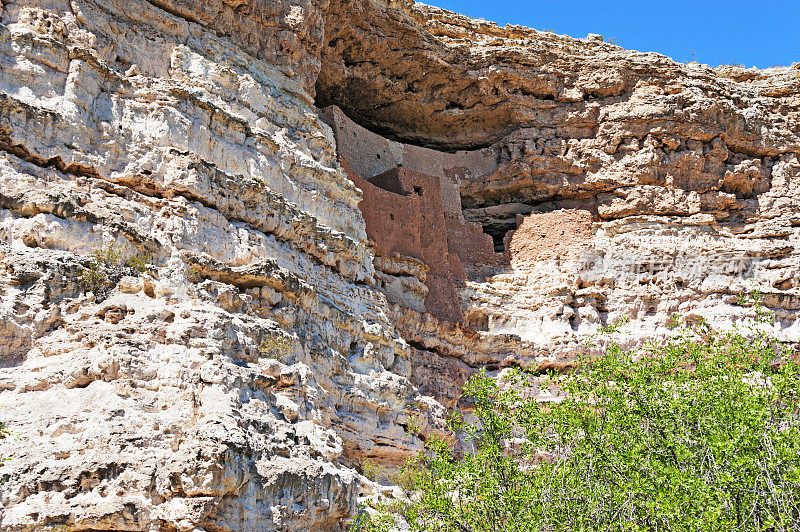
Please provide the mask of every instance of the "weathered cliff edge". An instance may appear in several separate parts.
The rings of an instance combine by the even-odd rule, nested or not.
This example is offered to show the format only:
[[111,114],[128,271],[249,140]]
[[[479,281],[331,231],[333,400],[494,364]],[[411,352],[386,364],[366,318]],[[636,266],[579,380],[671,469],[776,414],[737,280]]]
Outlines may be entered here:
[[[0,23],[0,414],[14,434],[1,442],[0,528],[8,530],[64,525],[79,530],[338,530],[354,512],[360,495],[374,489],[355,468],[366,457],[389,465],[420,449],[425,435],[440,428],[447,409],[458,405],[458,386],[476,368],[563,366],[575,359],[583,338],[619,316],[631,318],[624,342],[662,335],[672,314],[701,315],[727,325],[747,315],[735,296],[758,285],[779,320],[779,335],[797,342],[800,301],[800,69],[787,67],[761,71],[678,64],[663,56],[626,51],[612,44],[475,21],[449,12],[403,1],[127,0],[3,0]],[[440,182],[444,233],[423,236],[449,239],[389,254],[400,240],[370,238],[381,218],[364,203],[355,178],[376,198],[410,206],[410,187],[431,177]],[[92,250],[109,249],[149,262],[144,271],[124,265],[98,266],[107,280],[87,290]],[[338,124],[325,125],[320,110],[334,104],[344,111]],[[351,145],[338,132],[344,127],[371,142]],[[444,314],[430,293],[455,295]],[[373,180],[387,170],[401,177]]]

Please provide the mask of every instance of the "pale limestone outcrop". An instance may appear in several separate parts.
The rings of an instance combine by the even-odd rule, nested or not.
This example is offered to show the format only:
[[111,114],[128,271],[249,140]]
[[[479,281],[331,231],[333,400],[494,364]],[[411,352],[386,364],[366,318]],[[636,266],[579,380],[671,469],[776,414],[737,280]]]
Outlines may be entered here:
[[[426,430],[441,423],[443,408],[411,386],[408,349],[388,318],[385,297],[376,289],[372,254],[367,247],[357,190],[337,164],[330,130],[318,120],[310,91],[318,61],[314,51],[321,35],[319,6],[309,3],[18,1],[3,4],[0,46],[0,291],[0,409],[14,436],[2,441],[1,528],[10,529],[63,525],[77,529],[340,530],[355,510],[363,479],[355,468],[364,455],[392,463],[421,448],[421,440],[404,429],[412,415]],[[101,286],[83,285],[94,252],[105,248],[150,263],[143,270],[101,264],[108,280]]]
[[[595,38],[580,40],[518,27],[501,27],[404,0],[215,0],[10,0],[0,6],[0,413],[14,433],[0,444],[0,529],[31,529],[63,525],[75,530],[341,530],[357,510],[360,496],[381,490],[357,473],[362,459],[392,466],[422,448],[423,438],[442,428],[447,409],[460,407],[460,384],[477,369],[567,367],[586,349],[585,339],[620,316],[632,319],[618,339],[627,344],[667,334],[672,313],[705,317],[723,327],[748,315],[735,296],[757,285],[780,321],[776,333],[790,341],[800,341],[800,253],[800,69],[780,68],[763,71],[683,65],[659,55],[629,52]],[[414,258],[376,254],[367,238],[361,194],[337,161],[345,153],[365,180],[398,165],[442,179],[442,208],[459,223],[478,222],[504,251],[457,287],[463,323],[444,322],[422,311],[429,266]],[[322,123],[317,106],[342,107],[341,132]],[[367,138],[352,154],[333,133]],[[100,265],[92,251],[118,250],[119,261]],[[98,285],[86,277],[93,270],[104,276]]]

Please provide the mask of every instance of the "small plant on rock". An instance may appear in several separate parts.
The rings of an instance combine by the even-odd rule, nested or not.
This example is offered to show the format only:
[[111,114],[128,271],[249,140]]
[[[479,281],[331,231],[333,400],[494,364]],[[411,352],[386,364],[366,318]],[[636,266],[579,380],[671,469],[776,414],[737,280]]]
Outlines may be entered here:
[[[2,440],[6,438],[10,433],[5,423],[6,422],[0,422],[0,440]],[[2,457],[0,457],[0,460],[2,460]]]
[[387,477],[385,468],[370,459],[366,459],[361,462],[360,466],[361,474],[368,479],[374,482],[379,482]]
[[144,273],[152,262],[152,257],[127,251],[117,243],[109,243],[94,249],[90,257],[89,265],[81,269],[78,275],[78,283],[83,290],[92,292],[102,299],[124,275],[138,275]]
[[598,332],[602,334],[610,334],[617,333],[626,325],[630,323],[630,317],[617,317],[609,324],[600,328]]
[[91,261],[88,267],[82,268],[78,276],[78,282],[81,288],[85,291],[97,292],[104,286],[107,280],[106,274],[101,265],[94,261]]
[[290,340],[286,337],[278,333],[270,333],[262,340],[259,348],[261,356],[264,356],[277,359],[281,359],[286,357],[290,353],[292,348]]
[[186,278],[188,282],[193,284],[197,284],[203,281],[203,273],[202,269],[199,265],[195,264],[191,264]]

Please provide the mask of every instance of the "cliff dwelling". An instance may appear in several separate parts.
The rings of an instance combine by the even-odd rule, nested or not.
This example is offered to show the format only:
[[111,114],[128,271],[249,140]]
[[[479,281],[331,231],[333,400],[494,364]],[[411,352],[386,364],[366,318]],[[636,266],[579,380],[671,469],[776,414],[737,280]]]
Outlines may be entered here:
[[[491,167],[489,150],[449,154],[421,147],[405,145],[386,139],[355,124],[334,105],[322,110],[322,117],[334,130],[340,162],[349,176],[364,193],[359,206],[365,219],[368,238],[372,241],[379,258],[376,265],[383,271],[383,288],[391,302],[428,312],[442,320],[457,322],[463,319],[456,286],[471,276],[484,275],[503,262],[503,255],[495,252],[492,238],[484,233],[481,226],[464,220],[458,183],[459,176],[476,169],[486,171]],[[425,288],[416,292],[420,297],[417,302],[409,297],[409,282],[395,282],[398,276],[416,276]],[[419,260],[423,266],[414,270],[399,265],[411,259]]]
[[[497,168],[497,158],[490,148],[449,153],[389,140],[354,123],[337,106],[329,106],[320,111],[322,119],[333,128],[339,161],[349,177],[362,190],[363,198],[358,205],[365,220],[367,234],[377,254],[376,267],[380,272],[381,287],[390,301],[423,312],[427,312],[444,321],[465,322],[457,288],[468,279],[481,281],[498,271],[512,266],[524,271],[538,260],[568,255],[591,240],[592,215],[586,210],[568,210],[512,216],[513,226],[496,225],[487,227],[464,219],[459,182],[490,175]],[[419,261],[417,268],[409,267],[409,262]]]

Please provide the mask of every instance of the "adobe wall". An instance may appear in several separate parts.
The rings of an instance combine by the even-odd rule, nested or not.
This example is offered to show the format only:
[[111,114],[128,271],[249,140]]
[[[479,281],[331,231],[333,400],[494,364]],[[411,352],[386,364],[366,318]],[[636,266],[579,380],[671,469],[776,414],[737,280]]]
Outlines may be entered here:
[[463,319],[456,283],[464,280],[464,271],[457,257],[451,257],[448,251],[447,238],[442,238],[447,232],[438,179],[402,168],[391,170],[368,181],[354,172],[344,157],[340,155],[340,160],[348,175],[362,191],[363,198],[359,205],[365,221],[367,235],[383,257],[410,257],[423,262],[428,268],[427,273],[423,278],[427,291],[421,308],[387,285],[386,295],[390,301],[422,311],[426,311],[443,320],[457,322]]
[[591,211],[579,209],[564,209],[545,213],[537,213],[526,216],[517,215],[517,229],[506,234],[506,246],[512,267],[516,270],[525,271],[532,271],[543,261],[573,257],[591,246],[593,235],[592,231],[593,217]]
[[[335,107],[328,107],[320,113],[333,129],[340,161],[347,174],[364,193],[359,206],[365,221],[367,236],[374,244],[379,254],[385,257],[409,257],[422,261],[428,268],[424,281],[427,290],[422,309],[443,320],[454,322],[464,321],[457,286],[473,276],[478,276],[501,263],[502,256],[494,252],[492,237],[483,233],[481,225],[464,221],[458,182],[459,176],[474,172],[488,171],[494,163],[490,150],[449,154],[414,146],[408,146],[385,139],[356,125]],[[390,301],[417,309],[405,294],[396,293],[397,283],[382,283]]]
[[[458,176],[473,172],[489,172],[492,165],[487,159],[491,150],[449,154],[390,141],[368,131],[349,120],[338,108],[330,107],[320,112],[334,130],[340,161],[350,177],[363,192],[363,198],[359,205],[365,220],[368,238],[373,241],[378,253],[385,257],[409,257],[423,262],[428,268],[426,276],[420,278],[427,290],[422,303],[412,300],[407,287],[391,274],[383,285],[389,300],[408,307],[426,311],[445,321],[464,322],[457,287],[468,278],[481,279],[501,265],[509,265],[516,270],[532,272],[541,261],[572,256],[589,245],[592,238],[592,215],[588,210],[568,209],[517,217],[517,229],[508,232],[504,240],[506,253],[496,253],[492,237],[484,233],[481,224],[466,222],[462,214]],[[475,164],[474,168],[457,168],[456,163]]]
[[495,252],[492,237],[484,233],[480,224],[468,222],[445,211],[445,222],[449,254],[457,256],[463,269],[465,278],[474,279],[484,277],[501,264],[506,262],[505,256]]
[[348,175],[362,191],[363,197],[359,205],[365,221],[368,237],[382,254],[387,256],[400,255],[424,260],[421,234],[420,229],[423,223],[421,203],[421,198],[416,195],[405,196],[395,192],[381,188],[354,173],[340,156]]

